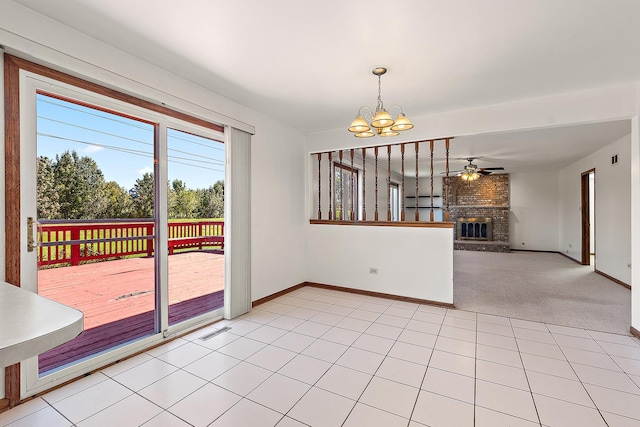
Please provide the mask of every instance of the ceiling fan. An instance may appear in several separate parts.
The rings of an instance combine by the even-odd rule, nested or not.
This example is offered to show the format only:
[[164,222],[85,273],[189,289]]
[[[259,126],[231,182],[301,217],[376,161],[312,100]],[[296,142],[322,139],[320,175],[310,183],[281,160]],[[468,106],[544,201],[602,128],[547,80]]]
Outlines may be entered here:
[[481,176],[485,176],[494,172],[492,171],[504,170],[504,167],[478,168],[477,164],[472,164],[475,158],[467,157],[468,164],[464,166],[464,169],[456,171],[451,171],[450,173],[460,177],[466,181],[472,181],[477,179]]

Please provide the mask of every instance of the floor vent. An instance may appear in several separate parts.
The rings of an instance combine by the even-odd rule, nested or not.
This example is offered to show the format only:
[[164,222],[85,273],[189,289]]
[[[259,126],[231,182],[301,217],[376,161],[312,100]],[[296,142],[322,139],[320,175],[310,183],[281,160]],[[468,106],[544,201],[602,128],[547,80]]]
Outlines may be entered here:
[[205,341],[210,339],[214,337],[223,332],[225,332],[231,329],[230,327],[223,327],[223,328],[216,330],[203,336],[199,338],[200,340]]

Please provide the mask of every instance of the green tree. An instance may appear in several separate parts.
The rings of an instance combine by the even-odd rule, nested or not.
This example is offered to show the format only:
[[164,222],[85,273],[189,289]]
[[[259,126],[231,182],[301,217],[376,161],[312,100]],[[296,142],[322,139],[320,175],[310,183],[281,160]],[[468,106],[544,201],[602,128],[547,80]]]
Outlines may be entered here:
[[67,219],[88,219],[97,218],[100,211],[104,210],[105,200],[103,191],[104,177],[96,162],[89,157],[79,157],[75,151],[66,151],[61,156],[57,155],[53,168],[56,191],[58,195],[60,208],[58,218]]
[[113,181],[105,182],[103,192],[106,202],[104,208],[99,217],[102,218],[131,218],[134,214],[134,210],[132,198],[127,190],[123,187],[119,186],[117,182]]
[[197,190],[197,204],[196,216],[202,218],[224,218],[224,181],[219,180],[212,186],[206,189]]
[[169,218],[192,218],[196,217],[197,198],[197,194],[195,190],[191,190],[187,188],[185,183],[181,180],[176,179],[171,183],[170,192],[174,197],[170,197],[169,214]]
[[51,219],[59,217],[60,209],[59,199],[56,187],[53,162],[50,158],[43,156],[39,156],[37,164],[37,217],[41,219]]
[[132,199],[134,217],[139,218],[154,218],[154,178],[152,173],[146,172],[142,178],[137,179],[133,189]]

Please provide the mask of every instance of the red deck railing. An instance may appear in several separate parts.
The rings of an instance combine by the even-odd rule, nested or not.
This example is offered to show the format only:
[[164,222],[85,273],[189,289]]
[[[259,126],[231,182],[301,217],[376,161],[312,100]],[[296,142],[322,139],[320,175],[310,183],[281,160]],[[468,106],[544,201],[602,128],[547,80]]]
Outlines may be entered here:
[[[38,266],[44,266],[62,264],[70,264],[75,266],[84,261],[104,259],[116,259],[132,256],[153,256],[155,236],[153,219],[110,219],[108,220],[40,220],[38,230]],[[224,249],[224,221],[195,220],[193,221],[170,221],[168,225],[168,241],[169,253],[173,254],[176,249],[182,250],[191,248],[206,249]]]

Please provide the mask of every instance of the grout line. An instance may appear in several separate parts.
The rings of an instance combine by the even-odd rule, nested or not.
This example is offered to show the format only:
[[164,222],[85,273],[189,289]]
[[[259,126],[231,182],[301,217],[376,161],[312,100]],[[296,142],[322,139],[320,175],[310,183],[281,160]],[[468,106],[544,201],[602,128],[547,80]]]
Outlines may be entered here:
[[[522,354],[519,348],[518,341],[515,337],[515,330],[514,332],[514,338],[519,357],[521,362],[523,371],[529,388],[529,393],[531,397],[538,419],[538,423],[542,426],[542,422],[541,421],[539,412],[535,398],[534,398],[527,372],[524,362],[522,359]],[[510,323],[511,325],[511,320],[509,317]],[[512,327],[513,329],[513,324]]]

